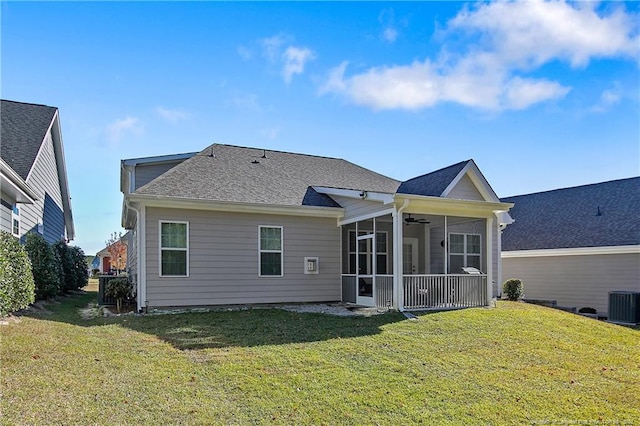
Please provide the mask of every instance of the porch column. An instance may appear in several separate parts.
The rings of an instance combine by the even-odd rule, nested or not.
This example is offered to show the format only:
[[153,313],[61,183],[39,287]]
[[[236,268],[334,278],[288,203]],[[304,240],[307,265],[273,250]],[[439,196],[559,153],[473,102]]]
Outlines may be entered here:
[[405,200],[404,204],[399,208],[395,208],[392,214],[393,222],[393,259],[394,303],[394,308],[400,311],[404,311],[404,296],[403,273],[403,229],[402,212],[408,205],[408,200]]
[[489,306],[491,305],[491,301],[493,297],[493,276],[494,278],[493,269],[493,226],[494,220],[492,215],[486,219],[486,254],[487,270],[487,296],[486,305]]

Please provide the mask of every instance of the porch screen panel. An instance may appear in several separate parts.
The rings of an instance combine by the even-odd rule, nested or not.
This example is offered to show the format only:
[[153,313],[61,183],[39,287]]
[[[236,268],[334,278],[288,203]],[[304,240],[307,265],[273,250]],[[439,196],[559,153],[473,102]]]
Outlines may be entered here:
[[462,273],[462,267],[474,267],[481,270],[481,237],[477,234],[450,234],[449,241],[450,254],[449,259],[449,272],[455,274]]

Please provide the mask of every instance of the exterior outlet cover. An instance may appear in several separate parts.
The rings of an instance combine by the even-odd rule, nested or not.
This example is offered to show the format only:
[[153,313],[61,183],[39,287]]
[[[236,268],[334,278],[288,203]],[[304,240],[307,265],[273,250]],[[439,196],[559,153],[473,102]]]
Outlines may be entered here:
[[307,274],[318,274],[319,272],[319,258],[317,257],[305,257],[304,260],[304,273]]

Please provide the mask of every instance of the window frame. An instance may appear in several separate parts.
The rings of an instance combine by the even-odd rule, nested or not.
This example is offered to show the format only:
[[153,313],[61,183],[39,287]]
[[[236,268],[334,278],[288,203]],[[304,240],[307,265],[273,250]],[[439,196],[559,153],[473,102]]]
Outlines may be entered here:
[[[258,268],[258,277],[263,278],[273,278],[284,277],[284,227],[281,225],[258,225],[258,242],[257,246],[258,252],[257,260]],[[280,250],[274,250],[262,249],[261,244],[261,231],[263,228],[268,229],[280,229]],[[262,253],[280,253],[280,275],[266,274],[262,274],[262,268],[261,270],[262,263],[261,261],[262,257]]]
[[[483,253],[482,234],[478,233],[450,232],[448,239],[448,263],[447,263],[449,271],[451,270],[451,256],[463,256],[463,267],[469,267],[468,261],[468,257],[477,257],[479,260],[479,270],[482,270]],[[463,236],[463,252],[461,253],[451,251],[452,244],[451,243],[451,235],[459,235]],[[477,236],[479,240],[479,253],[469,253],[467,250],[468,246],[467,240],[468,236]],[[459,274],[459,272],[454,274]]]
[[[17,205],[18,204],[13,204],[12,206],[11,219],[11,232],[14,237],[20,237],[20,228],[21,224],[20,215],[20,210]],[[17,226],[17,232],[15,231]]]
[[[190,273],[190,245],[189,230],[190,226],[188,221],[170,220],[158,220],[158,238],[159,236],[158,245],[159,249],[158,254],[158,273],[159,277],[176,278],[188,278]],[[176,248],[172,247],[164,248],[162,246],[162,225],[166,223],[169,224],[186,224],[186,248]],[[186,275],[170,275],[162,273],[162,254],[164,250],[169,251],[186,251]]]

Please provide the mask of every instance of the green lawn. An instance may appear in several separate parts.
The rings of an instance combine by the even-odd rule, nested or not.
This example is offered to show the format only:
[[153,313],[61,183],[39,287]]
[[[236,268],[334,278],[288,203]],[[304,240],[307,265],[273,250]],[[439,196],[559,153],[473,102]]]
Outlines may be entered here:
[[346,318],[271,310],[258,310],[82,320],[77,311],[95,299],[95,292],[50,306],[52,312],[1,327],[1,424],[329,424],[632,424],[640,420],[640,331],[608,324],[543,307],[502,301],[496,309],[472,309],[420,315],[418,321],[409,321],[395,312],[368,318]]

